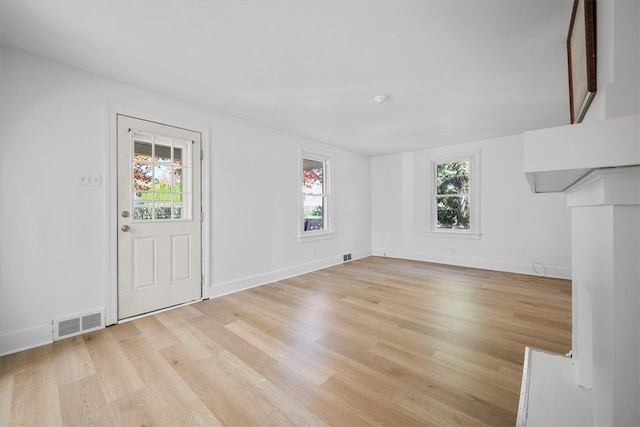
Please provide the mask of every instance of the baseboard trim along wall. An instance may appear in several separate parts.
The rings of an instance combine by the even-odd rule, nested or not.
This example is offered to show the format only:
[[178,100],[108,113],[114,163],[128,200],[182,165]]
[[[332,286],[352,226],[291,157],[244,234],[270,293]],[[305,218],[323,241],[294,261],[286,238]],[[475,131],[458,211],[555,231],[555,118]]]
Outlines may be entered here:
[[[209,287],[209,292],[210,298],[214,298],[253,288],[277,281],[330,267],[344,263],[342,254],[309,263],[270,272],[216,284]],[[354,260],[372,255],[371,250],[359,250],[351,253]]]
[[373,249],[371,255],[403,259],[429,262],[464,267],[520,274],[535,275],[543,275],[547,277],[566,279],[571,279],[571,269],[561,267],[544,265],[539,263],[534,270],[533,264],[511,263],[494,260],[489,260],[463,257],[459,256],[450,256],[439,254],[435,254],[401,251],[390,249]]
[[15,332],[0,335],[0,356],[6,355],[52,343],[53,342],[52,327],[51,323],[33,328],[25,329]]

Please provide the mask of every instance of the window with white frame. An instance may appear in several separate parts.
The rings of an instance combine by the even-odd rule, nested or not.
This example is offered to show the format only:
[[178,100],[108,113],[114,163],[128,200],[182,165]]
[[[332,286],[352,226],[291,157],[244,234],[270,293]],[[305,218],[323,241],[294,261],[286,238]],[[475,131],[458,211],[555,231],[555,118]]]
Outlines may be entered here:
[[330,231],[330,194],[329,189],[330,175],[330,157],[323,155],[305,152],[301,152],[301,197],[302,219],[300,226],[300,236],[307,236],[324,234]]
[[446,235],[479,238],[480,234],[479,189],[479,151],[457,156],[442,158],[430,158],[430,184],[429,231]]

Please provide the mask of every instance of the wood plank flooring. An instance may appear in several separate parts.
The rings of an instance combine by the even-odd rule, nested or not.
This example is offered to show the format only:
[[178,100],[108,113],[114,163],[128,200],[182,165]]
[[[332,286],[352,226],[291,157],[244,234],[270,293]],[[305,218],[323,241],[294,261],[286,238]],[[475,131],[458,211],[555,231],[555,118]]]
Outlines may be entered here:
[[0,358],[0,425],[51,426],[112,425],[116,426],[187,425],[265,426],[310,425],[358,426],[362,425],[419,426],[438,425],[515,425],[525,345],[564,354],[571,346],[571,286],[569,281],[493,272],[387,258],[371,257],[219,298],[193,304],[48,345]]

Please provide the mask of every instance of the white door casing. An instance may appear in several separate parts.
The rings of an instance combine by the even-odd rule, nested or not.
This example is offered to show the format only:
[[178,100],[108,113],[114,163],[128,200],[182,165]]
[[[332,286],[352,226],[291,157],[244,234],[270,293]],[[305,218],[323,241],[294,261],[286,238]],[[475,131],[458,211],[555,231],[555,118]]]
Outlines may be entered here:
[[201,133],[125,116],[117,115],[117,264],[117,300],[119,320],[184,303],[201,299],[202,295],[201,236]]

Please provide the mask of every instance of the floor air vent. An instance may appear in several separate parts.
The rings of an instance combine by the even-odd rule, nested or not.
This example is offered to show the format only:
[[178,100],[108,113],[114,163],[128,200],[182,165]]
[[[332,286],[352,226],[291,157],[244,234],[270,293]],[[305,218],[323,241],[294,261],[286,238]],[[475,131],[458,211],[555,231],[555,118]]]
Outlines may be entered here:
[[79,315],[72,317],[57,319],[53,319],[53,340],[55,341],[78,335],[95,330],[99,329],[104,327],[104,310],[100,310]]

